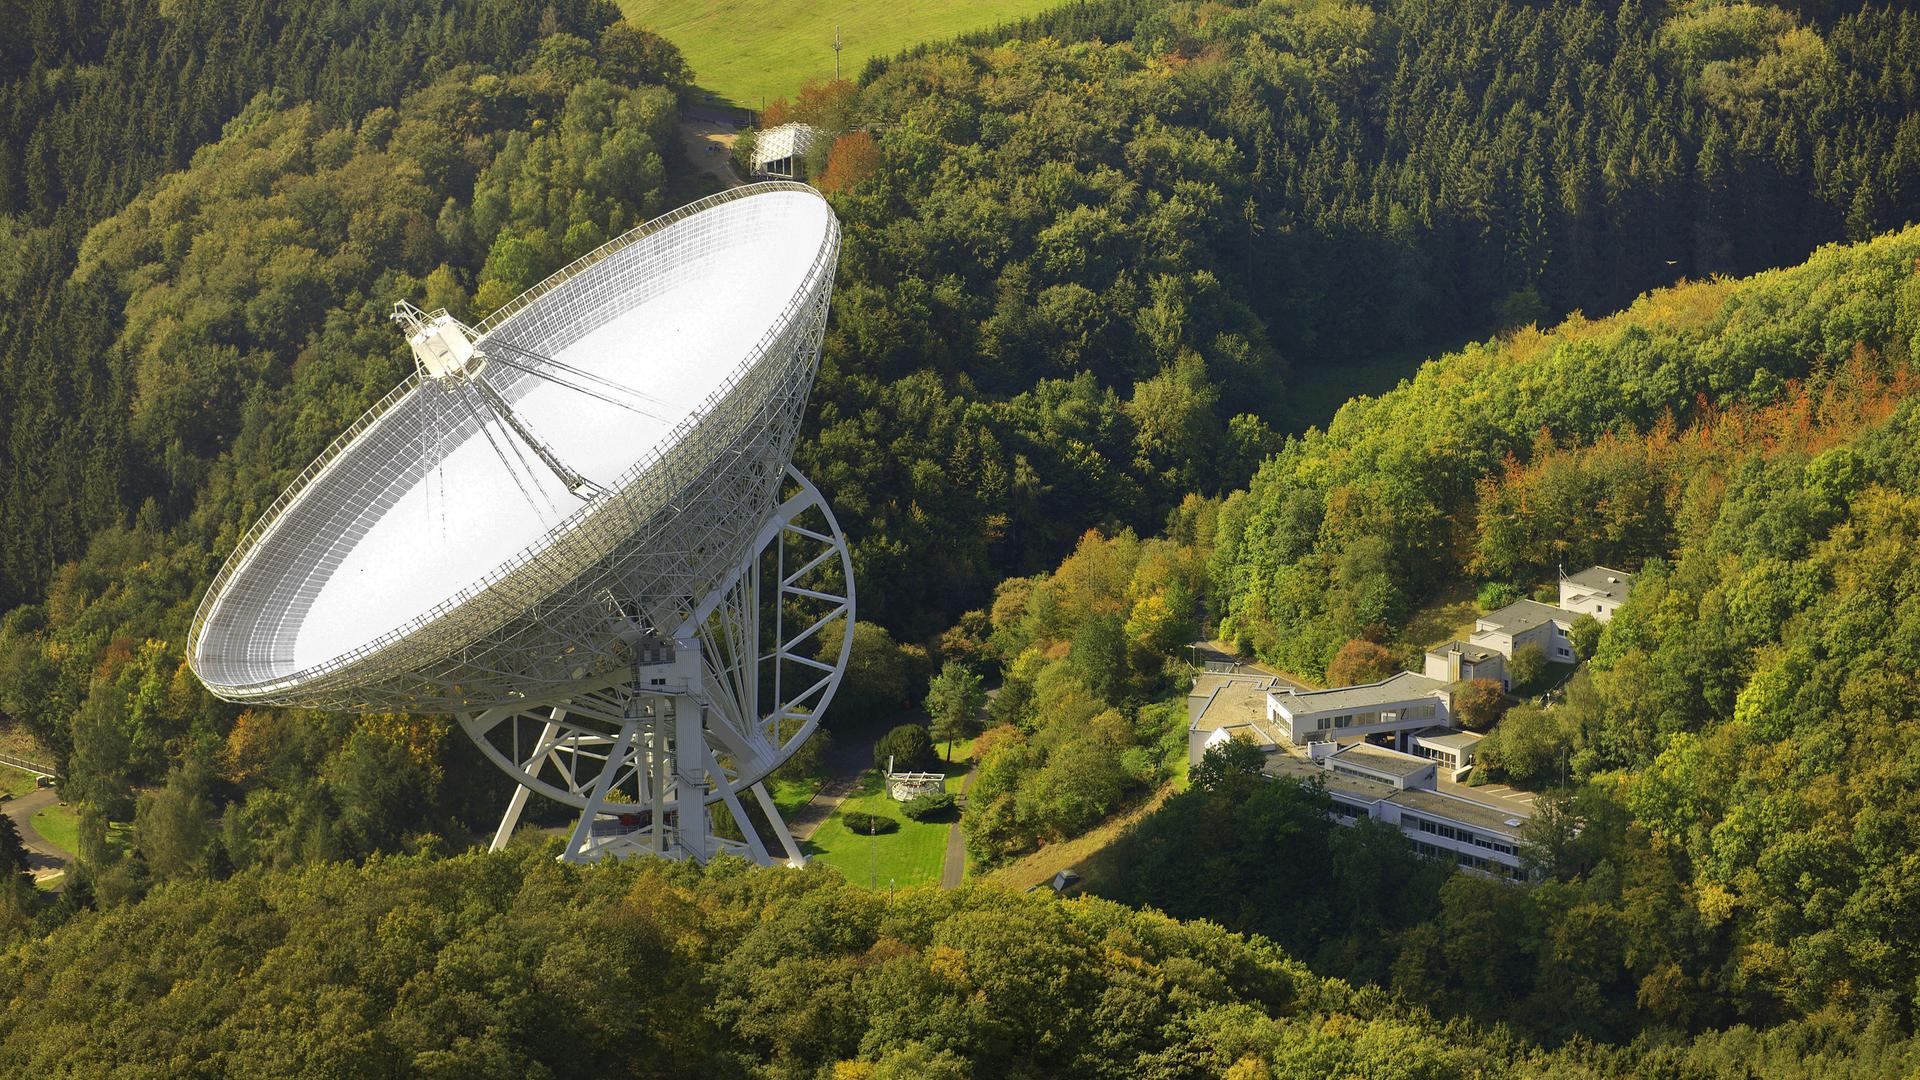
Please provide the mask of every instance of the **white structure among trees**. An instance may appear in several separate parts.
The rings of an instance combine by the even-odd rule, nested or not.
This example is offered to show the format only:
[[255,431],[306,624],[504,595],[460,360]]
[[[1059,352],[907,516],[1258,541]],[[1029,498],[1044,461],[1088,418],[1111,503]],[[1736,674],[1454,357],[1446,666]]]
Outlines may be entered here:
[[[533,791],[581,812],[564,857],[577,860],[640,852],[704,862],[722,850],[771,861],[741,796],[752,794],[792,863],[801,858],[761,781],[811,734],[844,673],[852,634],[840,632],[838,656],[820,650],[823,629],[854,621],[851,553],[823,497],[788,464],[815,375],[839,248],[839,225],[825,199],[804,185],[777,183],[727,190],[645,224],[582,257],[471,328],[448,314],[395,305],[418,367],[304,471],[241,540],[204,599],[189,631],[188,662],[211,691],[231,701],[361,711],[453,712],[483,753],[518,783],[493,844],[504,845]],[[726,840],[711,829],[709,806],[724,804],[744,839]]]
[[1633,574],[1596,565],[1560,580],[1560,607],[1575,614],[1590,614],[1601,623],[1608,623],[1629,595],[1634,578]]
[[753,146],[752,164],[755,174],[790,179],[804,176],[806,158],[824,137],[817,129],[807,124],[794,122],[779,125],[756,133]]

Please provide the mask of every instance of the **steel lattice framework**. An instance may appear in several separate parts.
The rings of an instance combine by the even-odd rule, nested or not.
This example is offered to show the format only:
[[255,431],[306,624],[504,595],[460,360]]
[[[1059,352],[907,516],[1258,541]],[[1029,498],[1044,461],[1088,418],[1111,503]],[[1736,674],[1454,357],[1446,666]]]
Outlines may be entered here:
[[[494,844],[506,842],[531,791],[581,810],[565,858],[641,852],[703,860],[723,850],[769,861],[741,797],[751,792],[794,863],[801,858],[760,781],[811,734],[846,668],[854,614],[852,563],[844,537],[820,493],[788,464],[817,365],[838,251],[839,225],[819,194],[801,184],[767,183],[716,194],[639,227],[577,260],[474,327],[399,303],[395,317],[408,327],[419,368],[338,438],[247,531],[202,601],[189,633],[188,659],[205,685],[229,701],[335,709],[453,712],[480,748],[519,784]],[[625,356],[618,335],[657,328],[627,321],[661,304],[683,317],[710,277],[718,294],[786,298],[749,349],[686,385],[712,388],[689,409],[569,362],[583,353]],[[533,541],[438,593],[425,570],[464,575],[476,545],[443,541],[445,564],[394,521],[398,506],[431,505],[432,471],[441,470],[443,515],[449,462],[483,442],[498,459],[487,487],[516,487],[528,505],[559,517],[502,516],[544,527]],[[601,480],[573,467],[524,414],[539,400],[551,422],[558,385],[583,409],[615,405],[659,422],[664,429],[634,443],[644,449],[621,474]],[[381,607],[358,575],[390,553],[389,575],[433,603]],[[413,614],[396,627],[341,625],[342,601]],[[706,808],[725,803],[745,839],[715,837]],[[572,431],[574,450],[621,437],[602,415],[586,444]],[[756,292],[748,269],[761,264],[778,283]],[[838,623],[838,654],[823,647]]]

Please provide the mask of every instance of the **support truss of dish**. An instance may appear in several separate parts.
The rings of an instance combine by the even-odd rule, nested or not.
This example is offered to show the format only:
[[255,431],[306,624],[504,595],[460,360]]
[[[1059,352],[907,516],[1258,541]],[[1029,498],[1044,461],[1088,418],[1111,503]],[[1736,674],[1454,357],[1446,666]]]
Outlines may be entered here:
[[[779,505],[754,536],[749,555],[726,583],[710,592],[679,627],[663,634],[636,620],[623,629],[630,667],[588,682],[553,702],[504,705],[458,716],[462,727],[487,756],[518,783],[491,846],[500,849],[515,830],[530,794],[537,793],[581,811],[562,857],[575,862],[635,853],[706,861],[717,853],[737,854],[762,864],[781,859],[796,867],[804,860],[764,784],[765,776],[812,735],[846,668],[854,616],[853,564],[842,532],[818,489],[789,466],[796,493]],[[750,794],[782,850],[770,854],[747,808]],[[723,803],[736,827],[727,837],[716,833],[709,806]],[[838,652],[823,656],[821,645],[837,637]]]

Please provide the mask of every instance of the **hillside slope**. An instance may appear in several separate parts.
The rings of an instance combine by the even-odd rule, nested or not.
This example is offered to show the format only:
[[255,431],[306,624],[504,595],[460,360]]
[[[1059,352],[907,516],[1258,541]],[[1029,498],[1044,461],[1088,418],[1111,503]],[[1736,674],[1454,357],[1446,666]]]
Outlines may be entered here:
[[1159,538],[1090,534],[1053,573],[1005,582],[991,607],[953,628],[942,644],[1000,665],[1003,677],[964,822],[982,864],[1076,837],[1164,774],[1169,754],[1185,754],[1184,657],[1197,592],[1241,643],[1292,668],[1320,671],[1335,652],[1381,658],[1375,678],[1421,657],[1404,633],[1410,611],[1437,589],[1523,593],[1594,562],[1638,573],[1632,594],[1554,704],[1515,704],[1481,743],[1477,771],[1541,793],[1525,854],[1546,880],[1527,889],[1429,871],[1399,833],[1332,828],[1323,809],[1287,805],[1268,784],[1205,786],[1175,796],[1105,854],[1107,896],[1270,936],[1322,973],[1380,985],[1440,1012],[1503,1022],[1544,1041],[1580,1036],[1621,1044],[1652,1034],[1825,1015],[1910,1032],[1920,1013],[1910,974],[1920,966],[1919,845],[1899,823],[1918,813],[1912,746],[1920,743],[1920,377],[1920,228],[1827,249],[1794,268],[1657,290],[1616,316],[1519,331],[1436,359],[1391,393],[1347,404],[1328,428],[1288,442],[1240,493],[1185,500]]

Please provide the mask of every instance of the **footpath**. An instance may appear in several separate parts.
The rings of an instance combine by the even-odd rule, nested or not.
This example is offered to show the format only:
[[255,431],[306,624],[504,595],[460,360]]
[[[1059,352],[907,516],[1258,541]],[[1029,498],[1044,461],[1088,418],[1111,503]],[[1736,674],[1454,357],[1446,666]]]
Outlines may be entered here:
[[[942,889],[957,889],[963,880],[965,869],[965,848],[964,835],[958,814],[949,829],[941,882]],[[963,802],[970,788],[978,766],[970,766],[962,782],[960,793]]]

